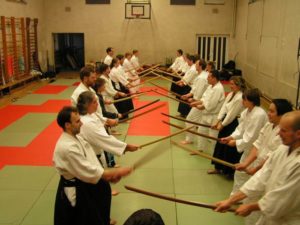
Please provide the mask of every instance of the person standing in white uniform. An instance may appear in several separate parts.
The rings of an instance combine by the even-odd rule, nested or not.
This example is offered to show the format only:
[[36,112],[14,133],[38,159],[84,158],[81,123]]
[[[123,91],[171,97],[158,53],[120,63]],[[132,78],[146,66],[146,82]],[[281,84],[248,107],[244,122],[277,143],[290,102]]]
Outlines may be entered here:
[[139,84],[140,84],[140,80],[135,68],[134,67],[130,61],[132,56],[131,53],[127,52],[126,54],[125,52],[125,58],[122,66],[128,78],[131,82],[132,88],[130,88],[130,93],[134,93],[138,92],[139,87],[135,86]]
[[137,72],[143,71],[143,67],[140,65],[139,60],[139,51],[135,49],[135,50],[132,51],[132,56],[130,60],[130,61],[132,64],[134,68]]
[[[95,72],[95,68],[91,66],[84,66],[80,71],[80,77],[81,81],[77,88],[74,91],[71,96],[71,104],[76,107],[77,103],[78,96],[83,92],[86,91],[90,91],[95,93],[95,92],[92,87],[95,83],[97,77]],[[114,126],[117,125],[118,121],[114,119],[110,119],[103,117],[102,111],[100,105],[97,109],[97,113],[103,124],[110,126]]]
[[110,66],[113,58],[114,53],[114,49],[112,47],[108,47],[106,50],[107,55],[106,56],[103,62],[107,65]]
[[255,225],[296,225],[300,224],[300,190],[299,186],[300,180],[300,111],[298,110],[284,114],[279,123],[280,130],[279,134],[281,138],[283,145],[280,145],[276,151],[271,154],[262,168],[241,187],[239,191],[226,200],[216,203],[217,208],[214,211],[222,212],[226,211],[230,206],[248,197],[252,196],[263,195],[258,201],[240,205],[236,210],[236,214],[242,216],[247,216],[256,211],[261,211],[261,216]]
[[[188,94],[191,90],[191,88],[196,77],[197,77],[198,73],[195,66],[196,58],[194,55],[188,55],[187,57],[187,61],[189,68],[185,73],[181,80],[177,81],[176,83],[178,87],[177,88],[177,93],[181,95],[183,95]],[[188,105],[183,103],[179,103],[177,111],[180,113],[180,116],[185,117],[187,116],[191,109],[192,108]]]
[[[246,90],[243,94],[243,104],[246,108],[241,114],[240,122],[238,126],[235,130],[231,135],[227,137],[221,138],[221,143],[226,144],[230,146],[236,146],[238,151],[243,154],[242,155],[239,163],[243,163],[248,156],[255,140],[258,138],[259,132],[266,123],[268,121],[266,112],[260,107],[260,93],[258,89],[252,89]],[[235,171],[234,178],[234,182],[233,189],[231,195],[235,193],[250,177],[246,172],[242,171]]]
[[[206,66],[206,62],[203,60],[198,60],[196,63],[196,69],[198,73],[198,76],[196,77],[190,93],[181,96],[181,100],[182,99],[189,102],[198,101],[201,99],[203,94],[208,86],[207,78],[209,73],[205,71]],[[187,120],[193,121],[194,122],[198,122],[201,116],[201,111],[194,107],[193,107],[187,116]],[[195,135],[194,135],[190,133],[186,133],[186,135],[185,140],[180,143],[185,144],[189,144],[193,143],[193,142]],[[191,125],[189,123],[185,123],[186,127]],[[193,129],[196,130],[196,128]]]
[[173,76],[172,81],[174,81],[171,85],[170,91],[180,94],[180,86],[177,85],[176,82],[180,81],[185,72],[189,69],[189,67],[186,61],[187,59],[186,55],[184,55],[182,50],[180,49],[178,49],[176,53],[177,56],[174,62],[168,69],[168,71],[173,72],[175,72],[178,76],[179,77],[174,77]]
[[91,92],[84,92],[80,94],[78,99],[77,108],[81,117],[81,120],[83,124],[79,135],[87,141],[93,148],[96,154],[106,168],[107,163],[104,155],[103,150],[112,154],[119,156],[123,155],[127,151],[136,151],[139,147],[135,145],[127,144],[117,139],[113,136],[108,134],[103,125],[102,126],[100,120],[95,113],[99,103],[97,99],[95,94]]
[[[219,80],[219,73],[217,70],[213,70],[208,74],[207,80],[209,85],[202,96],[201,100],[192,102],[190,106],[195,107],[201,112],[200,120],[199,118],[198,122],[207,125],[212,125],[216,122],[218,113],[222,107],[225,97],[224,89],[222,85]],[[214,148],[215,142],[203,137],[198,137],[198,149],[204,151],[212,152],[213,148]],[[197,131],[200,133],[209,135],[213,137],[217,137],[218,131],[207,127],[199,126]]]
[[113,82],[114,88],[118,91],[120,91],[124,89],[124,88],[128,90],[131,86],[130,87],[130,83],[128,80],[121,72],[119,68],[120,64],[120,60],[116,58],[115,57],[112,61],[110,68],[110,72],[109,76]]
[[[131,86],[129,82],[124,75],[119,67],[120,67],[120,60],[117,58],[116,58],[112,60],[111,69],[109,76],[113,82],[114,88],[119,92],[126,93],[124,94],[128,94],[130,93],[129,89]],[[115,104],[115,105],[117,109],[121,114],[125,113],[134,108],[132,99],[127,99],[129,100],[122,101]],[[123,115],[123,118],[126,118],[129,116],[127,115],[124,117]],[[122,59],[122,56],[118,56]]]
[[[246,84],[244,79],[239,76],[232,76],[230,79],[230,87],[232,91],[226,96],[225,101],[218,115],[217,120],[215,124],[211,127],[219,131],[218,137],[219,139],[228,136],[235,130],[238,125],[238,117],[243,110],[244,110],[242,96],[246,88]],[[213,157],[229,162],[233,164],[238,163],[242,154],[237,151],[236,146],[230,146],[217,142],[214,150]],[[211,162],[214,164],[214,168],[207,171],[208,174],[221,174],[233,179],[234,170],[231,168],[215,162]]]
[[124,176],[128,175],[133,170],[130,168],[122,168],[106,170],[102,167],[91,146],[78,135],[82,124],[77,109],[71,106],[66,106],[58,113],[57,120],[58,125],[64,130],[56,144],[53,156],[54,165],[60,176],[60,179],[56,195],[54,217],[54,225],[62,225],[85,224],[94,225],[105,224],[109,224],[110,220],[111,190],[108,182],[117,182]]
[[[253,146],[248,156],[243,163],[236,164],[236,169],[240,171],[245,171],[247,174],[252,175],[258,170],[262,167],[268,156],[278,148],[278,146],[282,144],[281,139],[279,135],[279,122],[282,115],[288,112],[292,111],[292,105],[285,99],[274,99],[269,107],[268,114],[269,121],[265,125],[260,131],[259,136],[253,144]],[[250,225],[255,224],[260,216],[260,212],[254,212],[245,219],[245,224]],[[244,203],[252,202],[258,200],[261,196],[251,196],[248,198],[244,199]]]
[[[115,98],[121,97],[125,97],[126,95],[125,93],[115,90],[113,86],[112,81],[109,76],[110,72],[110,68],[109,66],[105,64],[101,64],[99,68],[97,70],[97,74],[99,74],[101,78],[105,80],[105,89],[102,93],[103,96],[105,101],[113,102]],[[114,113],[118,114],[119,113],[114,104],[105,104],[105,107],[108,112]]]
[[282,142],[279,133],[279,123],[281,118],[284,114],[293,110],[293,106],[288,100],[284,99],[273,99],[269,107],[268,114],[267,112],[269,121],[265,125],[260,131],[259,137],[257,139],[253,144],[253,146],[247,158],[243,162],[236,165],[236,169],[244,171],[251,175],[255,174],[263,165],[271,153],[275,151]]
[[183,56],[183,51],[180,49],[179,48],[176,52],[176,56],[175,60],[172,64],[168,69],[170,71],[176,72],[180,71],[181,66],[185,63],[185,60]]

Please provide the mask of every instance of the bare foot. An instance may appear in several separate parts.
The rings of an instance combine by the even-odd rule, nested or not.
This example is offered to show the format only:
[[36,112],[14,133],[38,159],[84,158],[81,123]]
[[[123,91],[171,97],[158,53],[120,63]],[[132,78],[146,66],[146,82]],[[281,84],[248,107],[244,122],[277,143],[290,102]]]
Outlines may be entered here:
[[207,174],[220,174],[222,173],[218,170],[214,169],[211,169],[207,171]]
[[194,142],[190,141],[185,140],[180,142],[180,143],[184,145],[191,144]]
[[114,225],[117,224],[117,221],[113,219],[110,219],[110,225]]
[[112,190],[111,193],[112,196],[116,196],[120,193],[116,190]]

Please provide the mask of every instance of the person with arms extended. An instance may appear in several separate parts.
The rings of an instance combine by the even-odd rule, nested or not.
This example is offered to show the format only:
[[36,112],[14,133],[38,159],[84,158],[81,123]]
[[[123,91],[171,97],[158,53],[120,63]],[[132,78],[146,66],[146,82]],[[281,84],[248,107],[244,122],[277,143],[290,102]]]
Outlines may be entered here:
[[54,225],[110,225],[110,219],[111,193],[109,182],[118,182],[124,176],[128,175],[132,170],[132,168],[121,168],[105,170],[102,166],[97,158],[95,153],[91,146],[78,135],[82,125],[79,114],[76,108],[71,106],[66,106],[58,112],[57,121],[58,125],[63,129],[63,133],[58,140],[55,147],[53,158],[54,165],[60,176],[60,179],[56,195],[54,217]]
[[214,211],[222,212],[226,211],[230,206],[248,197],[252,196],[263,195],[258,201],[240,205],[236,210],[236,214],[242,216],[247,216],[256,211],[261,211],[261,216],[255,225],[296,225],[300,224],[300,190],[299,186],[300,180],[300,111],[298,110],[283,115],[279,124],[280,130],[279,134],[281,138],[283,145],[280,145],[277,150],[270,155],[263,167],[242,186],[239,191],[226,200],[216,203],[217,208]]

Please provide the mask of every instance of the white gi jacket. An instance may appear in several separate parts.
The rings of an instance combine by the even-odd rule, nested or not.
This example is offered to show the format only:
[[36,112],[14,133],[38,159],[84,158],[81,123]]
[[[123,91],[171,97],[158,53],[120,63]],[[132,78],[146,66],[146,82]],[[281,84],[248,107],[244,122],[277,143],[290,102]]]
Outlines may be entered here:
[[184,58],[182,57],[184,56],[178,56],[170,67],[171,69],[175,71],[179,71],[180,67],[181,69],[182,64],[186,63],[185,62]]
[[261,170],[260,170],[244,184],[240,190],[249,197],[263,194],[263,197],[258,202],[262,215],[259,219],[256,225],[300,225],[300,190],[299,186],[300,182],[300,148],[295,149],[292,153],[288,154],[289,150],[289,147],[284,145],[280,145],[277,150],[273,153],[271,155]]
[[104,64],[105,64],[109,66],[110,66],[113,59],[110,55],[106,55],[105,59],[104,60]]
[[[105,91],[104,91],[101,93],[104,99],[107,100],[113,101],[114,100],[114,96],[118,93],[117,92],[114,88],[112,84],[112,82],[110,78],[104,75],[101,75],[101,78],[105,80]],[[117,113],[119,113],[114,105],[115,104],[105,104],[105,107],[108,112]]]
[[112,81],[115,82],[116,87],[119,91],[120,89],[120,87],[119,82],[125,86],[129,84],[129,82],[125,76],[121,74],[122,72],[119,68],[113,67],[111,70],[109,75]]
[[125,72],[129,78],[133,78],[133,77],[137,76],[135,68],[131,62],[132,61],[129,61],[126,57],[125,59],[122,66],[123,66],[123,68]]
[[[138,78],[138,75],[131,62],[126,58],[124,61],[123,66],[122,64],[123,68],[124,72],[125,72],[126,76],[131,79],[137,79],[136,81],[131,82],[132,85],[137,85],[141,82],[140,81]],[[130,87],[130,92],[132,93],[136,93],[138,89],[138,87],[132,87],[131,89]],[[124,71],[129,71],[127,72]]]
[[193,85],[193,83],[198,74],[197,70],[196,69],[195,64],[193,64],[185,73],[185,74],[182,78],[182,80],[185,85],[189,85],[189,86]]
[[[194,99],[199,100],[202,98],[203,94],[208,86],[207,79],[208,74],[206,71],[202,71],[195,79],[190,93],[192,93]],[[200,120],[202,113],[201,115],[201,111],[194,107],[192,107],[188,115],[187,116],[187,120],[197,122]],[[186,136],[185,140],[188,142],[193,142],[195,135],[188,132],[186,132]],[[186,127],[191,125],[188,123],[186,123]],[[196,128],[191,129],[195,131],[196,131]]]
[[217,114],[220,110],[224,101],[225,97],[223,85],[222,86],[221,82],[219,82],[213,86],[211,85],[208,86],[203,95],[201,99],[202,102],[205,108],[202,112],[204,115],[207,114]]
[[207,78],[208,76],[208,72],[204,71],[202,71],[195,79],[190,92],[191,93],[193,94],[193,98],[196,100],[200,100],[203,94],[208,86]]
[[134,55],[133,54],[130,60],[130,61],[135,69],[141,68],[140,67],[139,61],[138,57],[137,57]]
[[[60,175],[69,180],[76,178],[84,182],[89,183],[96,184],[101,178],[104,170],[99,162],[93,149],[85,140],[78,136],[76,138],[69,134],[65,132],[63,132],[56,144],[53,157],[53,162],[56,169]],[[65,187],[64,190],[66,195],[73,206],[75,206],[76,202],[76,187]]]
[[[201,115],[199,121],[199,123],[210,125],[214,124],[216,121],[218,113],[220,110],[224,101],[225,97],[223,85],[219,82],[213,86],[209,85],[205,91],[201,99],[203,105],[204,105],[205,109],[203,110],[198,110],[201,111]],[[202,137],[198,137],[198,147],[200,150],[207,151],[207,153],[211,153],[216,143],[217,142],[209,140],[206,138]],[[206,134],[213,137],[217,137],[219,131],[201,126],[198,127],[198,132],[204,134]]]
[[[72,95],[71,96],[71,102],[72,106],[76,107],[77,105],[77,101],[80,94],[86,91],[90,91],[94,93],[96,97],[98,102],[99,102],[98,96],[97,96],[95,92],[91,87],[87,87],[81,82],[78,86],[74,91]],[[107,119],[106,117],[103,117],[102,110],[100,104],[98,104],[97,111],[98,112],[96,112],[103,123],[104,123],[108,120]]]
[[190,67],[186,61],[184,61],[180,66],[178,70],[179,71],[184,72],[182,73],[186,73],[189,69]]
[[280,129],[278,125],[273,128],[273,124],[269,122],[267,122],[264,127],[260,130],[259,136],[256,140],[253,145],[255,146],[258,151],[258,159],[257,157],[258,162],[259,162],[268,158],[271,153],[275,151],[278,147],[278,146],[282,144],[282,141],[279,135],[279,131]]
[[90,144],[94,150],[96,154],[97,155],[101,155],[103,152],[103,150],[119,156],[123,154],[125,150],[127,144],[117,139],[113,136],[108,134],[105,129],[105,128],[95,113],[91,114],[87,114],[83,116],[81,116],[81,120],[83,124],[81,127],[79,136],[80,136]]
[[[239,162],[243,162],[248,156],[254,142],[257,138],[260,130],[265,124],[268,120],[266,112],[262,108],[255,106],[250,113],[247,108],[241,113],[241,117],[239,125],[231,135],[236,141],[237,152],[243,153]],[[238,191],[243,184],[251,177],[245,171],[235,171],[234,178],[234,182],[233,189],[231,195]]]
[[[217,119],[221,121],[223,118],[222,124],[224,127],[231,123],[242,111],[244,109],[242,101],[242,95],[243,95],[241,91],[238,91],[232,99],[233,92],[230,92],[225,99],[225,101],[218,115]],[[229,102],[230,98],[232,100]]]
[[241,162],[248,156],[249,152],[252,147],[252,145],[257,138],[259,134],[260,129],[265,125],[268,120],[266,112],[260,107],[256,106],[255,106],[250,113],[246,108],[241,114],[240,122],[238,126],[235,130],[230,136],[234,138],[236,141],[236,145],[238,152],[244,152],[242,158],[241,157]]
[[[278,134],[279,130],[279,126],[274,127],[273,129],[273,124],[269,122],[267,122],[264,127],[260,130],[259,136],[253,144],[257,149],[258,151],[258,156],[256,160],[250,165],[250,167],[254,167],[258,165],[264,160],[282,144],[281,138]],[[250,215],[245,218],[245,225],[251,225],[256,223],[261,215],[262,214],[258,211],[254,212]],[[254,197],[252,196],[245,199],[243,203],[257,202],[261,196],[258,196]],[[250,179],[250,176],[245,174],[246,175],[240,174],[246,179]]]

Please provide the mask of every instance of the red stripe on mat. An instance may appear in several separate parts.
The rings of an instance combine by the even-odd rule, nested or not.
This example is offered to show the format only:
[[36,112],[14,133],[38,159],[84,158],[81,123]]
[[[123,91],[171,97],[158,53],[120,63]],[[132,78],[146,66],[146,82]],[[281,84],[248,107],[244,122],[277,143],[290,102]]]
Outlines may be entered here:
[[[131,121],[129,126],[127,135],[138,136],[165,136],[170,135],[170,127],[166,125],[161,122],[164,118],[165,121],[167,119],[160,113],[169,113],[169,107],[166,101],[164,105],[164,106],[161,107],[151,112],[132,120]],[[150,102],[148,101],[143,101],[135,100],[134,102],[135,108],[139,107],[148,103]],[[155,107],[162,103],[163,102],[159,102],[155,104],[142,110],[136,112],[135,114],[139,114]]]
[[52,160],[54,148],[57,141],[62,132],[62,131],[58,126],[54,120],[50,125],[39,134],[28,146],[24,147],[0,147],[0,168],[6,165],[23,165],[44,166],[52,166]]
[[34,92],[36,94],[58,94],[68,88],[68,86],[62,85],[47,85],[43,87],[42,87]]
[[35,106],[37,105],[9,105],[1,109],[0,110],[0,119],[1,117],[0,124],[0,131],[23,116],[28,113],[33,112],[37,112],[44,113],[42,112],[51,113],[55,113],[59,111],[62,107],[66,105],[70,105],[70,101],[68,100],[49,100],[47,101],[41,105]]

